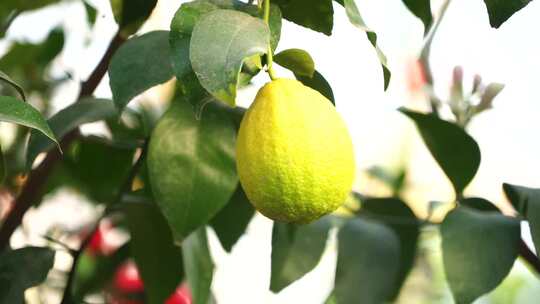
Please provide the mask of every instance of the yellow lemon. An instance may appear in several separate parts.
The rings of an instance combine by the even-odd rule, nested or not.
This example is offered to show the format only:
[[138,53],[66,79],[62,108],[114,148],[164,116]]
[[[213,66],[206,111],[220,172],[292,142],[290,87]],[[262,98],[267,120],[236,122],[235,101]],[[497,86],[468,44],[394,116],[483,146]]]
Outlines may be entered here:
[[277,79],[265,85],[258,93],[255,100],[244,116],[241,124],[237,141],[237,167],[241,184],[249,200],[259,212],[273,220],[298,223],[309,223],[335,210],[347,199],[352,187],[355,169],[354,153],[351,138],[344,122],[329,100],[316,91],[295,80],[285,79]]

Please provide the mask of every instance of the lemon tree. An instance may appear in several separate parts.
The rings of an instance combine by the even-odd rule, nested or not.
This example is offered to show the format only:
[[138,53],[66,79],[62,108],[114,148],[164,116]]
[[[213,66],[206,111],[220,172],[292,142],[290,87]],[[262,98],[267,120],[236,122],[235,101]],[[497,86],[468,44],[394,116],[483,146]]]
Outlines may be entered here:
[[[366,168],[357,158],[367,147],[354,146],[350,130],[335,106],[358,101],[338,99],[315,58],[301,44],[285,50],[279,43],[292,30],[317,32],[321,39],[336,32],[335,18],[342,15],[359,33],[350,39],[364,39],[380,66],[381,91],[391,84],[391,64],[379,42],[379,35],[364,21],[364,3],[353,0],[197,0],[180,1],[170,20],[158,20],[170,27],[152,32],[150,18],[165,18],[153,12],[159,0],[111,0],[107,12],[94,1],[48,0],[25,1],[3,0],[0,6],[0,38],[5,50],[0,56],[0,121],[11,124],[11,136],[0,135],[0,304],[29,302],[34,293],[52,294],[63,303],[99,303],[205,304],[222,302],[215,292],[216,245],[231,253],[255,216],[272,226],[268,289],[278,294],[316,268],[325,252],[335,252],[334,272],[321,275],[320,282],[332,282],[332,288],[317,302],[331,304],[430,303],[432,291],[419,300],[410,293],[422,272],[430,272],[430,289],[445,287],[454,303],[470,303],[500,287],[519,257],[536,273],[540,273],[539,256],[523,241],[521,221],[526,221],[537,253],[540,245],[540,189],[508,184],[500,185],[515,209],[515,216],[509,216],[483,197],[468,197],[465,191],[479,170],[483,150],[466,128],[477,115],[490,109],[504,85],[475,78],[472,84],[464,84],[462,68],[455,68],[449,98],[436,96],[429,61],[432,43],[451,1],[402,0],[403,12],[411,14],[424,29],[424,44],[419,47],[417,70],[427,97],[426,112],[403,108],[398,111],[413,122],[428,150],[455,193],[451,202],[413,202],[406,171],[391,173],[379,168]],[[85,71],[58,76],[60,54],[74,50],[63,46],[67,36],[88,37],[80,28],[51,27],[43,41],[10,39],[10,28],[21,14],[47,8],[64,16],[62,10],[76,2],[89,29],[102,27],[99,16],[113,16],[116,24],[110,43],[100,58],[88,58],[97,65],[83,83],[76,81]],[[44,235],[30,235],[39,242],[21,246],[19,230],[27,211],[57,197],[53,194],[68,189],[84,198],[98,215],[91,223],[80,223],[69,229],[71,221],[54,216],[56,225]],[[484,1],[491,27],[498,28],[530,0]],[[80,85],[79,94],[68,107],[58,109],[52,101],[58,91]],[[387,196],[366,196],[372,183],[363,183],[366,176],[385,186]],[[247,87],[259,92],[246,108],[236,105]],[[160,103],[148,103],[143,92],[161,86]],[[106,245],[106,229],[126,238],[122,244]],[[71,269],[52,270],[57,255],[61,261],[72,259]],[[428,216],[418,214],[409,207],[412,203],[429,205]],[[104,133],[81,131],[81,125],[98,122]],[[97,85],[110,88],[112,94],[102,97]],[[440,204],[448,207],[447,213],[435,219]],[[432,261],[429,252],[441,252],[439,263]],[[132,267],[127,277],[119,272],[126,264]],[[265,303],[263,294],[248,303]],[[277,64],[291,73],[276,72]],[[23,226],[40,225],[26,221]],[[298,26],[282,26],[290,21]],[[262,78],[264,85],[254,87]]]

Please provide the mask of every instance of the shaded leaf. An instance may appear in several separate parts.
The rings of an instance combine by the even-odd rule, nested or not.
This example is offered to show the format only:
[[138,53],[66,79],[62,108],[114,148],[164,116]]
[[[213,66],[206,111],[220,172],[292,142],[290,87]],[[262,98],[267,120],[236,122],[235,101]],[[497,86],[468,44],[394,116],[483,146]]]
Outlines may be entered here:
[[131,250],[145,286],[145,291],[149,304],[161,304],[165,302],[181,282],[183,275],[183,269],[181,249],[174,244],[173,238],[169,227],[164,217],[155,205],[151,203],[130,203],[124,204],[127,216],[127,220],[131,238]]
[[329,231],[332,226],[330,219],[326,217],[307,225],[299,225],[284,223],[274,222],[272,237],[271,278],[270,289],[277,293],[315,268],[319,262],[325,249]]
[[1,71],[0,72],[0,81],[1,81],[8,84],[14,88],[19,94],[24,101],[26,101],[26,97],[23,88],[13,80],[6,74]]
[[347,304],[352,303],[375,304],[383,303],[392,295],[399,270],[399,264],[400,246],[398,237],[391,229],[384,225],[367,219],[356,218],[347,222],[341,229],[338,235],[338,257],[336,271],[334,295],[336,304]]
[[472,197],[470,198],[465,198],[460,200],[459,203],[464,206],[481,211],[485,211],[500,212],[500,211],[494,204],[487,200],[482,198],[476,197]]
[[308,77],[299,75],[295,75],[296,78],[305,85],[319,92],[328,99],[335,105],[335,100],[332,88],[325,78],[317,71],[314,71],[313,77]]
[[97,11],[95,7],[94,7],[85,0],[83,0],[83,2],[85,9],[86,16],[89,23],[92,27],[95,23],[97,18]]
[[515,13],[523,8],[533,0],[483,0],[487,8],[491,26],[494,28],[498,28],[505,22]]
[[149,176],[156,200],[172,229],[176,241],[180,241],[214,217],[228,202],[237,186],[238,180],[236,173],[234,155],[236,130],[232,121],[225,111],[213,104],[207,106],[203,117],[199,121],[194,117],[188,103],[184,100],[176,100],[159,122],[152,135],[150,143],[148,159]]
[[296,75],[313,78],[315,70],[315,64],[312,58],[309,53],[301,49],[288,49],[279,53],[274,56],[274,61],[280,65],[290,70]]
[[411,12],[423,22],[424,26],[424,33],[427,34],[432,24],[433,20],[431,9],[431,0],[403,0],[403,2]]
[[24,102],[13,97],[5,96],[0,96],[0,121],[4,121],[21,125],[38,130],[59,146],[58,142],[54,134],[40,112],[27,103]]
[[447,280],[457,304],[464,304],[471,303],[480,296],[492,290],[501,283],[511,269],[518,254],[520,238],[520,225],[517,219],[507,217],[497,212],[487,212],[479,211],[463,206],[455,209],[447,215],[441,226],[443,261]]
[[211,220],[210,224],[216,233],[224,249],[228,252],[230,252],[235,244],[244,233],[255,212],[255,210],[247,198],[239,183],[235,192],[225,207]]
[[183,259],[187,280],[191,290],[193,298],[193,304],[207,304],[212,297],[210,289],[213,277],[214,265],[209,251],[206,231],[205,227],[201,227],[187,238],[183,243],[182,246]]
[[454,124],[440,119],[432,115],[415,112],[404,109],[400,109],[401,112],[409,117],[415,122],[424,141],[433,156],[444,172],[453,184],[456,194],[459,196],[475,175],[479,167],[481,159],[480,150],[476,141],[461,128]]
[[169,31],[154,31],[130,39],[122,45],[112,58],[109,68],[110,84],[113,95],[113,99],[118,109],[122,110],[133,98],[156,85],[161,84],[172,78],[174,74],[172,68],[170,59],[169,38]]
[[281,9],[284,18],[301,26],[309,28],[316,31],[321,32],[327,35],[331,35],[333,27],[333,17],[334,13],[332,4],[332,0],[317,0],[315,4],[312,0],[275,0],[271,2],[278,4]]
[[417,218],[410,208],[401,200],[397,198],[369,198],[362,200],[360,215],[372,218],[382,222],[392,229],[399,239],[400,243],[400,247],[399,270],[395,286],[390,296],[387,300],[394,300],[399,294],[399,292],[414,264],[415,260],[420,230],[420,224]]
[[377,44],[377,34],[369,28],[367,26],[363,20],[354,0],[345,0],[341,1],[336,1],[345,7],[346,13],[349,19],[352,24],[366,33],[368,39],[372,45],[374,47],[382,67],[384,80],[384,91],[388,88],[390,81],[391,74],[388,68],[386,56],[384,54],[380,49]]
[[507,197],[514,207],[524,218],[528,220],[532,237],[537,253],[540,252],[540,189],[530,188],[507,184],[506,183],[502,186]]
[[240,69],[245,59],[256,54],[263,54],[267,52],[270,36],[269,28],[262,20],[241,12],[219,9],[204,15],[195,26],[192,35],[190,49],[190,58],[193,69],[203,87],[217,99],[232,106],[236,104],[236,95]]
[[55,253],[53,250],[47,248],[33,247],[27,247],[19,249],[5,252],[0,255],[0,303],[23,303],[24,299],[24,291],[29,288],[41,284],[46,278],[49,271],[53,266]]
[[124,37],[127,37],[137,31],[150,15],[157,3],[157,0],[110,0],[110,2],[114,17]]
[[[85,98],[63,109],[49,119],[48,122],[53,132],[58,138],[62,138],[71,131],[84,124],[116,117],[118,112],[114,104],[111,100],[103,99]],[[31,134],[28,145],[27,160],[28,167],[30,167],[39,153],[46,152],[52,148],[53,144],[43,135],[34,130]]]

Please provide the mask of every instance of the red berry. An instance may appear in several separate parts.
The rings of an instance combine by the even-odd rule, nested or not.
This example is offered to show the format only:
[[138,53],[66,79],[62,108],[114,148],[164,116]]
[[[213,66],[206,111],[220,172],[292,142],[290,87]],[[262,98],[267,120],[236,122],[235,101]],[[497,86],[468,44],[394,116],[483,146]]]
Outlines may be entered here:
[[187,289],[187,285],[183,284],[184,285],[179,286],[175,291],[167,300],[165,304],[190,304],[192,303],[191,298],[191,294],[188,288]]
[[140,276],[137,268],[134,262],[130,261],[122,265],[117,271],[114,278],[114,288],[122,293],[139,293],[144,291],[144,287],[143,282]]

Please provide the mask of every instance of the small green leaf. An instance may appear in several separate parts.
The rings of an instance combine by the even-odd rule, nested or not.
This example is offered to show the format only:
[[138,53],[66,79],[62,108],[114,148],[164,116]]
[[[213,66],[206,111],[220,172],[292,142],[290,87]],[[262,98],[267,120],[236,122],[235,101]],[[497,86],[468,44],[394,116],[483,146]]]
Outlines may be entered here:
[[131,250],[145,286],[145,291],[149,304],[163,304],[175,290],[182,280],[183,274],[183,269],[181,249],[174,245],[173,238],[169,227],[164,217],[155,205],[151,203],[130,203],[124,204],[127,216],[127,220],[131,238]]
[[505,1],[497,0],[484,0],[486,6],[488,11],[491,26],[494,28],[498,28],[505,22],[515,13],[523,8],[529,4],[533,0],[503,0]]
[[157,0],[110,0],[110,2],[114,17],[124,37],[128,37],[139,29],[146,20],[149,17],[157,3]]
[[13,97],[5,96],[0,96],[0,121],[4,121],[21,125],[38,130],[54,142],[59,146],[58,142],[54,134],[40,112],[27,103]]
[[540,189],[530,188],[512,185],[504,183],[503,186],[504,191],[507,197],[514,207],[529,223],[532,237],[537,253],[540,252]]
[[237,187],[235,192],[225,207],[212,219],[210,223],[217,235],[223,247],[227,252],[231,251],[233,246],[244,233],[255,212],[255,210],[247,198],[240,184]]
[[116,52],[111,61],[109,68],[110,84],[113,95],[113,99],[118,109],[122,110],[133,98],[156,85],[161,84],[172,78],[174,74],[171,66],[169,42],[169,31],[153,31],[130,39]]
[[400,240],[400,247],[399,270],[397,281],[388,301],[394,300],[399,294],[399,292],[414,264],[416,255],[417,247],[420,231],[420,224],[417,218],[410,208],[401,200],[397,198],[369,198],[362,200],[361,205],[360,215],[375,219],[384,223],[393,230]]
[[4,82],[8,84],[14,88],[19,94],[24,101],[26,101],[26,97],[23,88],[13,80],[6,74],[1,71],[0,72],[0,81]]
[[[57,137],[61,138],[76,128],[84,124],[112,118],[117,116],[118,112],[114,104],[111,100],[103,99],[85,98],[63,109],[49,119],[48,122],[53,132]],[[30,167],[39,153],[46,152],[52,148],[52,143],[43,135],[34,130],[31,134],[28,145],[27,160],[28,167]]]
[[317,71],[314,71],[313,77],[308,77],[299,75],[295,75],[296,78],[305,85],[319,92],[328,99],[335,105],[335,100],[332,88],[325,78]]
[[53,250],[47,248],[31,247],[27,247],[16,250],[3,252],[0,256],[0,303],[24,303],[24,291],[29,288],[41,284],[46,278],[50,270],[53,266],[55,253]]
[[275,0],[271,2],[278,4],[281,9],[284,18],[301,26],[323,33],[327,35],[331,35],[333,27],[333,17],[334,13],[332,4],[332,0],[319,0],[315,3],[311,0]]
[[191,290],[193,298],[193,304],[207,304],[210,300],[212,298],[210,290],[213,278],[214,266],[209,250],[207,236],[205,227],[201,227],[187,238],[182,245],[183,258],[187,280]]
[[274,222],[272,237],[271,274],[270,290],[277,293],[315,268],[319,262],[326,246],[329,231],[332,226],[331,222],[329,218],[322,218],[322,219],[307,225],[299,225],[284,223]]
[[431,10],[431,0],[403,0],[403,2],[411,12],[423,22],[424,26],[424,33],[427,34],[433,22],[433,18]]
[[416,124],[423,139],[429,150],[439,165],[453,184],[456,194],[459,196],[476,174],[480,164],[481,159],[480,150],[476,141],[461,128],[454,124],[440,119],[432,115],[415,112],[404,109],[399,110],[413,120]]
[[519,220],[507,217],[497,212],[487,212],[474,210],[468,207],[463,206],[455,209],[447,215],[441,226],[443,261],[447,279],[457,304],[466,304],[471,303],[480,296],[492,290],[501,283],[511,269],[518,254],[520,238],[520,227]]
[[382,67],[384,79],[384,91],[388,88],[390,81],[391,74],[387,64],[387,58],[377,45],[377,34],[369,28],[367,26],[363,20],[354,0],[343,0],[343,2],[337,1],[345,7],[346,13],[349,19],[352,24],[366,33],[368,39],[372,45],[374,47]]
[[90,4],[85,0],[83,0],[83,2],[85,9],[87,19],[88,23],[92,26],[95,24],[97,17],[97,11],[95,7]]
[[232,106],[236,105],[236,95],[240,69],[245,59],[253,55],[266,53],[270,39],[270,31],[267,25],[260,19],[238,11],[220,9],[211,12],[203,16],[195,26],[192,35],[190,49],[190,58],[193,69],[203,87],[217,99]]
[[312,58],[309,53],[301,49],[288,49],[279,53],[274,56],[274,61],[280,65],[292,71],[296,75],[312,78],[314,76],[315,68],[315,64]]
[[150,143],[148,159],[149,176],[156,200],[172,229],[176,241],[181,241],[198,228],[205,224],[219,212],[228,202],[235,190],[238,182],[234,157],[236,132],[234,124],[227,113],[214,104],[209,104],[206,108],[202,119],[198,120],[193,115],[189,104],[184,100],[176,100],[159,122],[152,135]]
[[400,249],[399,239],[390,228],[374,221],[360,218],[356,218],[347,222],[341,229],[338,235],[338,256],[335,281],[335,304],[359,303],[368,304],[378,304],[383,303],[390,298],[393,292],[399,269]]

